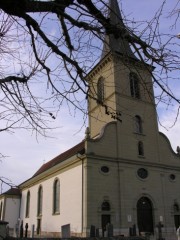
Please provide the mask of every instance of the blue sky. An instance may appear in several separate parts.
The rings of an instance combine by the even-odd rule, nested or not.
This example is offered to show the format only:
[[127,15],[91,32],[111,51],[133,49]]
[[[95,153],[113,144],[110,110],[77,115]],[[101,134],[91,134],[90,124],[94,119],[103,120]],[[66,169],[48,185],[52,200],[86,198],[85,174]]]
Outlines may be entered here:
[[[59,127],[49,132],[49,138],[38,137],[30,132],[23,130],[16,130],[12,135],[3,131],[0,135],[0,139],[1,145],[0,152],[7,156],[8,156],[0,162],[0,177],[5,177],[14,184],[17,185],[31,177],[41,165],[79,142],[84,138],[85,134],[84,134],[86,126],[83,121],[81,114],[69,114],[69,110],[64,106],[58,117],[51,125]],[[122,6],[125,14],[128,15],[128,18],[141,21],[142,20],[150,20],[163,1],[159,0],[143,1],[145,0],[122,0]],[[176,117],[177,109],[177,105],[168,106],[158,105],[158,114],[160,117],[161,123],[165,128],[160,126],[160,130],[164,132],[169,138],[174,149],[180,144],[179,138],[180,128],[179,118],[174,127],[171,128],[173,122]],[[165,18],[176,3],[176,0],[167,1],[164,9],[165,13],[161,20],[161,27],[162,31],[166,31],[172,33],[169,27],[170,19]],[[178,95],[180,91],[180,84],[172,83],[172,88]],[[174,34],[180,33],[180,29],[174,29]],[[2,191],[8,190],[6,186],[2,184]]]

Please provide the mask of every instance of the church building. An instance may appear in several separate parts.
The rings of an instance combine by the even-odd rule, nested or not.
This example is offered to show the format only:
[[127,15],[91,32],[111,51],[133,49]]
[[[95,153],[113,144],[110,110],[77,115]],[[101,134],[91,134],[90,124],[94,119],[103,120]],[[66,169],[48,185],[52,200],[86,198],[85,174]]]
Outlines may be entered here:
[[[120,36],[116,38],[112,35],[106,36],[101,58],[96,66],[88,73],[86,77],[91,95],[97,96],[97,98],[88,98],[88,104],[89,124],[83,141],[41,166],[31,178],[19,185],[19,203],[13,206],[18,208],[16,218],[10,228],[14,228],[18,221],[23,222],[24,226],[28,224],[28,234],[43,237],[78,236],[84,237],[92,235],[94,231],[101,236],[108,236],[108,226],[110,226],[114,236],[144,235],[149,234],[151,239],[158,239],[158,226],[162,233],[162,237],[169,240],[176,240],[176,230],[180,224],[180,153],[172,150],[169,140],[164,134],[159,132],[158,127],[156,108],[153,89],[152,74],[154,68],[138,59],[131,49],[128,42]],[[109,16],[112,23],[120,27],[124,27],[117,0],[110,0],[110,9]],[[0,220],[6,221],[6,213],[7,209],[4,203],[7,196],[5,192],[0,197]]]

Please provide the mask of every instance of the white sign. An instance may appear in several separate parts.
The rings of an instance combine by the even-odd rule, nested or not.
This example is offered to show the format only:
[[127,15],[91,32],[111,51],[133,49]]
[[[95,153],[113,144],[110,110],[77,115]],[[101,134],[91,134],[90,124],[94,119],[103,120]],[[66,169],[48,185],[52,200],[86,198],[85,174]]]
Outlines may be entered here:
[[132,222],[132,216],[131,215],[127,215],[127,220],[128,222]]

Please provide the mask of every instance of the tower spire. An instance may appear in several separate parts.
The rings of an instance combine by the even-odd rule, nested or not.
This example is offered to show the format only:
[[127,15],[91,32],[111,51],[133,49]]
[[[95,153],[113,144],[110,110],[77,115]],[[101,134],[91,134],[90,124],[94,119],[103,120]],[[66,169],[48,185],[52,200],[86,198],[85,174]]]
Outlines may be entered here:
[[[102,52],[102,59],[107,54],[110,52],[119,53],[119,54],[128,56],[137,60],[137,59],[131,49],[129,44],[127,40],[121,37],[121,36],[116,38],[113,33],[105,36],[103,49]],[[122,17],[120,11],[119,6],[117,0],[109,0],[109,13],[108,13],[111,24],[118,26],[122,28],[125,28]]]

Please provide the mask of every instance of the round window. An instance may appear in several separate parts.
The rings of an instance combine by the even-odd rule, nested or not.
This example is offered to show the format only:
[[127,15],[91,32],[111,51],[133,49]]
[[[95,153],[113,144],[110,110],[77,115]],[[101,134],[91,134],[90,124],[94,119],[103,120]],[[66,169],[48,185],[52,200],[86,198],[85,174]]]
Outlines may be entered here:
[[102,165],[101,170],[103,173],[108,173],[109,171],[109,167],[105,166],[103,166]]
[[138,169],[137,173],[140,178],[144,179],[148,177],[148,171],[146,169],[142,168],[141,168],[139,169]]
[[169,178],[170,176],[170,180],[174,181],[176,178],[175,174],[170,174]]

